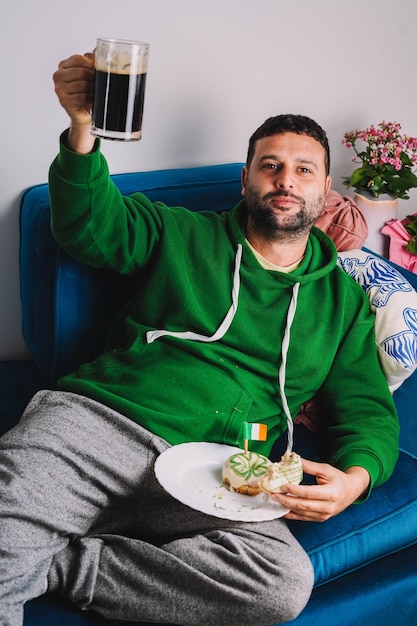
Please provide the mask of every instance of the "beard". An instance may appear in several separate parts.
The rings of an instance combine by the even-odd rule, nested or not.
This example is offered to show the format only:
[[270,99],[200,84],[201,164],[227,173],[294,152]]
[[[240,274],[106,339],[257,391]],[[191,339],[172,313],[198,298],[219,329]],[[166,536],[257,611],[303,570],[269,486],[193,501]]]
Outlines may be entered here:
[[[245,192],[245,202],[253,230],[267,239],[272,241],[294,239],[304,236],[308,233],[322,212],[325,205],[325,193],[314,199],[306,199],[283,190],[279,190],[262,195],[251,186],[247,184]],[[276,209],[270,202],[271,198],[288,197],[295,199],[299,205],[298,211],[293,213],[288,209]]]

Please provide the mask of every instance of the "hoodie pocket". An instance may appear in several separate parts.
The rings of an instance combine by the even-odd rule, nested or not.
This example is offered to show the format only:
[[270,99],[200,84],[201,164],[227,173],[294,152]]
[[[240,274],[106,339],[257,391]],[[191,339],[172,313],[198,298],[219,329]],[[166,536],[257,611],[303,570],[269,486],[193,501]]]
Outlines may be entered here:
[[155,432],[162,430],[164,437],[171,443],[179,443],[185,441],[203,441],[226,442],[232,445],[242,445],[242,422],[247,421],[254,399],[234,380],[224,371],[212,364],[196,360],[185,360],[180,363],[176,360],[165,355],[156,361],[153,357],[148,364],[141,363],[140,373],[134,393],[142,415],[146,416],[147,422],[146,426]]
[[[254,400],[243,387],[244,380],[237,382],[228,371],[218,366],[213,358],[202,359],[189,350],[185,356],[175,340],[171,346],[161,341],[145,347],[140,354],[131,351],[109,353],[92,363],[80,368],[70,390],[92,396],[133,419],[154,433],[164,438],[171,444],[194,441],[205,441],[243,445],[243,422],[248,420]],[[235,369],[243,377],[249,375],[240,368]],[[88,380],[88,392],[82,388],[83,381]]]

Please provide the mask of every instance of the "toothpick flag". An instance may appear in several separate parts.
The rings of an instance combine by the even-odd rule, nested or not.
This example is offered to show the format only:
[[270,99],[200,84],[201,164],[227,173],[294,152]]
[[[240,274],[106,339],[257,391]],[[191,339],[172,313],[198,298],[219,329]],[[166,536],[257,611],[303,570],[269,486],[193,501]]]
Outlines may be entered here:
[[267,425],[264,424],[244,422],[244,439],[251,440],[266,441],[267,437]]
[[248,441],[251,440],[266,441],[267,437],[267,427],[265,424],[253,423],[244,422],[244,450],[245,454],[248,454]]

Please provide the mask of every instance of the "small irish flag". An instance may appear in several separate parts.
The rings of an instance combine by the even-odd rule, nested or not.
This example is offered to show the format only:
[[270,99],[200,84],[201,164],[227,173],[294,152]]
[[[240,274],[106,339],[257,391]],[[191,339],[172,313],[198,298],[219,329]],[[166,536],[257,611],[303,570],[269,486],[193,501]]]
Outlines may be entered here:
[[267,425],[265,424],[244,422],[244,440],[251,440],[266,441],[267,437]]

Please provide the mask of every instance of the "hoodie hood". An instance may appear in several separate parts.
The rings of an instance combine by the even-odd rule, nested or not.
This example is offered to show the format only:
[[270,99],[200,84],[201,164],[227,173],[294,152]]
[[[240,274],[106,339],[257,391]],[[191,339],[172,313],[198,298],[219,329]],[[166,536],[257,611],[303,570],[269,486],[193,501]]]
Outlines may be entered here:
[[[298,281],[301,285],[321,279],[336,267],[337,263],[337,253],[336,248],[332,240],[322,231],[318,228],[313,226],[308,240],[304,258],[298,267],[289,274],[271,271],[281,283],[291,285]],[[242,264],[254,268],[258,267],[258,261],[245,243],[246,235],[245,229],[247,218],[247,213],[245,201],[243,200],[230,212],[229,231],[231,238],[237,243],[241,243],[244,247],[244,251],[242,260]]]

